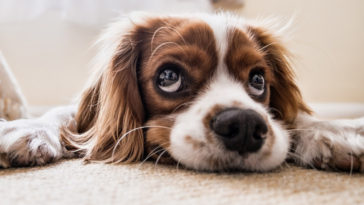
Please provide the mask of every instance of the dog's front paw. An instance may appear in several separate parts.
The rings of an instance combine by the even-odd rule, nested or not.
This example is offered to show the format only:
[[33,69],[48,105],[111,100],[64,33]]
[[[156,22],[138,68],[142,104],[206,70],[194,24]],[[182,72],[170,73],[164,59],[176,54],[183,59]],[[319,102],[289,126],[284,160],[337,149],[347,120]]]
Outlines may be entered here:
[[[318,151],[312,160],[312,164],[316,167],[325,170],[333,170],[350,171],[348,172],[355,171],[364,172],[364,150],[359,148],[352,144],[332,141],[323,136],[321,139],[316,142],[318,147]],[[353,148],[357,148],[354,152]]]
[[0,167],[5,167],[3,168],[11,167],[43,165],[62,157],[62,149],[59,140],[58,132],[54,130],[51,127],[41,123],[39,124],[33,122],[29,120],[17,120],[19,121],[5,122],[0,122]]
[[318,122],[309,127],[302,128],[296,132],[294,139],[295,143],[295,148],[293,158],[301,164],[327,170],[355,171],[364,172],[364,136],[363,127],[354,126],[359,122],[358,121],[351,121],[337,121],[333,123],[322,122]]

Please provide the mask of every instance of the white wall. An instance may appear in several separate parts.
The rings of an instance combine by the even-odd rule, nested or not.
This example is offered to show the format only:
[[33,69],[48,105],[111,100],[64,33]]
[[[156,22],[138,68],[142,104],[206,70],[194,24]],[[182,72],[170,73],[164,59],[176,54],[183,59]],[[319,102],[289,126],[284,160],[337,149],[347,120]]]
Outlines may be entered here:
[[312,102],[364,102],[364,49],[364,1],[360,0],[304,0],[246,0],[246,7],[243,11],[243,14],[248,17],[265,16],[271,15],[285,17],[295,16],[295,23],[293,26],[294,33],[292,42],[289,45],[289,49],[293,51],[296,57],[295,61],[299,84],[300,84],[305,98]]
[[72,98],[81,90],[86,80],[88,73],[88,63],[94,54],[91,48],[92,44],[98,35],[99,29],[95,29],[61,21],[57,14],[53,13],[47,13],[38,20],[24,23],[14,23],[0,26],[0,47],[9,64],[12,68],[17,79],[30,105],[52,105],[69,103]]

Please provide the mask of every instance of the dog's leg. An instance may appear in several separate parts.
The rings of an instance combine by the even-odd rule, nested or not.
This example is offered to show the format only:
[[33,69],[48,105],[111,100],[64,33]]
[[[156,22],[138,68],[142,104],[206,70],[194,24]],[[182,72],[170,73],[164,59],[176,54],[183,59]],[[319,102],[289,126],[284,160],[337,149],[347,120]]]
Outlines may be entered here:
[[12,75],[11,70],[6,62],[0,51],[0,118],[3,118],[7,120],[13,120],[27,117],[26,101],[16,81],[14,76]]
[[42,116],[34,119],[25,119],[10,121],[0,121],[0,167],[7,168],[5,167],[26,166],[43,165],[52,161],[55,161],[63,157],[73,157],[74,153],[67,151],[60,140],[60,128],[64,126],[72,126],[75,128],[74,120],[75,106],[69,106],[67,107],[62,107],[53,109]]
[[293,139],[293,148],[291,156],[298,163],[305,166],[310,166],[327,170],[357,171],[364,172],[364,118],[349,120],[326,120],[328,121],[319,120],[311,116],[303,114],[300,114],[297,118],[295,124],[295,128],[291,130]]

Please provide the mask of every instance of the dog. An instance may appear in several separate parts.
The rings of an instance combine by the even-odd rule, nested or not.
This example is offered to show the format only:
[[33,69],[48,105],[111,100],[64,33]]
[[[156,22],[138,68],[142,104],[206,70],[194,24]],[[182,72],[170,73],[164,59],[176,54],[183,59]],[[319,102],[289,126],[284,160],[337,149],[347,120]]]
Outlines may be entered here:
[[205,171],[228,171],[232,170],[261,172],[273,170],[281,166],[288,159],[299,165],[327,170],[364,171],[364,119],[323,121],[316,119],[302,97],[294,78],[294,73],[289,62],[288,53],[281,41],[279,31],[269,29],[269,26],[225,13],[209,14],[170,15],[166,16],[143,14],[137,13],[111,24],[99,41],[100,51],[96,58],[96,71],[83,92],[77,105],[57,108],[48,112],[39,118],[0,122],[0,166],[6,167],[43,165],[63,158],[81,157],[86,161],[95,161],[107,163],[130,163],[150,159],[159,163],[181,165],[189,169]]

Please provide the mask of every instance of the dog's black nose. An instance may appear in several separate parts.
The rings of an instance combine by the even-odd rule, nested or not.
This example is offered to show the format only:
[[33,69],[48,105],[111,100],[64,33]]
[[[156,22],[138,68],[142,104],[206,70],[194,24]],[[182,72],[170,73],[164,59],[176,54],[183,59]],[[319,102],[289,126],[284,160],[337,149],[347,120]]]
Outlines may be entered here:
[[211,123],[211,129],[216,133],[223,143],[228,150],[237,151],[241,154],[249,152],[254,152],[260,149],[264,141],[266,134],[268,130],[267,126],[263,118],[254,110],[248,109],[229,108],[224,110],[220,112],[212,118]]

